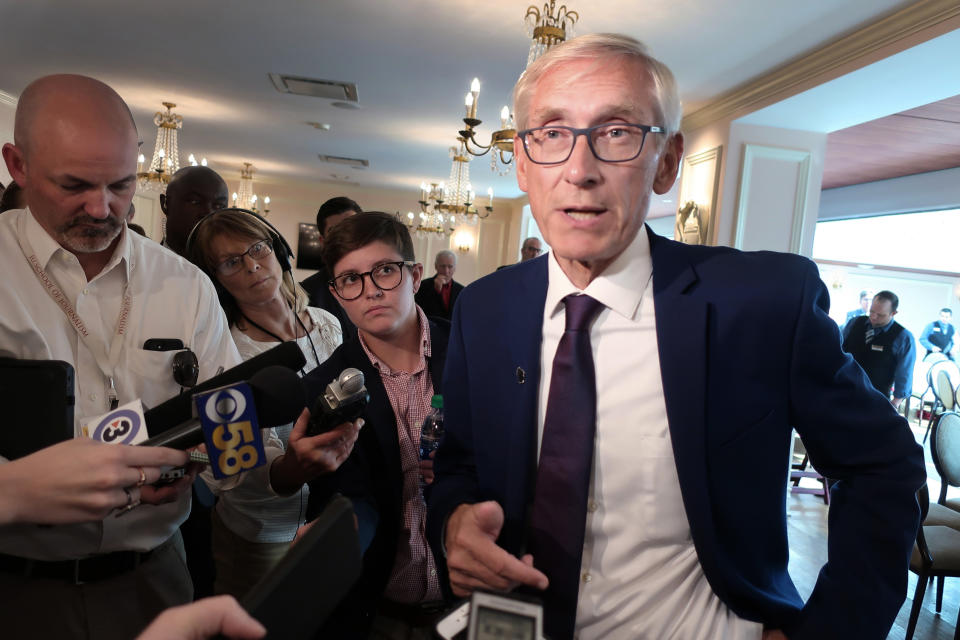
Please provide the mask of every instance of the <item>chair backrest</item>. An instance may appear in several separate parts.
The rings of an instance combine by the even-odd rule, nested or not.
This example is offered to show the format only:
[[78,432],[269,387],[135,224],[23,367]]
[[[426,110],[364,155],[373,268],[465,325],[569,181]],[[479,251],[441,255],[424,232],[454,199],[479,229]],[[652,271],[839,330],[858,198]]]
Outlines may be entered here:
[[945,371],[952,382],[952,387],[956,387],[960,382],[960,368],[955,362],[948,359],[946,359],[933,363],[927,371],[926,377],[928,386],[937,394],[937,379],[941,371]]
[[941,497],[945,496],[946,485],[955,486],[960,486],[960,414],[953,412],[945,412],[938,416],[932,430],[931,442],[931,454],[936,469],[941,478],[943,485]]
[[951,411],[955,409],[956,401],[954,386],[947,370],[941,369],[937,374],[935,390],[935,394],[946,411]]

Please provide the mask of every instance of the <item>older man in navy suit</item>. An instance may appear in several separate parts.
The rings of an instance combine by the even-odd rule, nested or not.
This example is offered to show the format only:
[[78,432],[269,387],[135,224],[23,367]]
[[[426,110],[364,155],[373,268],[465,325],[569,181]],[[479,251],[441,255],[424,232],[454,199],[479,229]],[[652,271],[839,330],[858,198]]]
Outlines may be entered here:
[[[903,420],[841,348],[836,324],[827,316],[828,296],[813,263],[798,256],[685,246],[656,236],[644,224],[651,194],[670,190],[683,152],[679,100],[672,74],[637,42],[625,36],[591,35],[558,46],[530,66],[515,88],[517,178],[552,253],[480,280],[463,291],[454,314],[445,375],[446,437],[437,455],[427,534],[453,594],[518,587],[539,592],[545,605],[545,634],[550,638],[884,638],[904,598],[908,562],[920,515],[915,494],[924,481],[922,453]],[[814,466],[835,481],[829,519],[829,558],[808,601],[804,604],[788,575],[785,492],[792,427],[802,435]]]

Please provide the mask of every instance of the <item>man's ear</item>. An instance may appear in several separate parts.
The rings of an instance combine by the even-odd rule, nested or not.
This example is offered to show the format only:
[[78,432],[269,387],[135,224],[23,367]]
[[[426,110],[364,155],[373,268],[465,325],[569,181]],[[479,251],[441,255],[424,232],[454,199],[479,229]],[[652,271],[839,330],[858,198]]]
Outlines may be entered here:
[[653,185],[653,191],[657,194],[663,194],[669,191],[677,178],[680,163],[684,149],[683,133],[677,132],[666,141],[660,153],[657,170]]
[[7,143],[2,146],[2,155],[9,173],[15,182],[22,188],[26,185],[26,160],[24,152],[14,144]]
[[514,137],[514,161],[516,165],[518,187],[524,192],[527,192],[527,178],[526,174],[527,164],[527,159],[525,151],[523,149],[523,141],[518,137]]
[[423,265],[420,263],[416,263],[411,269],[411,275],[412,287],[413,293],[417,293],[420,287],[422,281],[423,271]]

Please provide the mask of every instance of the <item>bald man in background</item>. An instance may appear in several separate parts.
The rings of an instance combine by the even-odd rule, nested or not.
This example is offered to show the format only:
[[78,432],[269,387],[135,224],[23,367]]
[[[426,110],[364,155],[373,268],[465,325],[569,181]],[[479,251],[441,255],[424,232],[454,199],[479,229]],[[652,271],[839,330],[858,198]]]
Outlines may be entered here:
[[[75,437],[83,437],[80,425],[118,405],[138,399],[152,407],[180,392],[172,374],[173,351],[148,351],[142,346],[153,337],[179,341],[198,356],[201,381],[211,376],[219,366],[230,367],[240,362],[211,282],[192,265],[150,241],[128,231],[125,225],[136,186],[137,131],[128,107],[114,90],[93,78],[57,74],[36,80],[23,91],[17,106],[13,144],[3,144],[2,155],[12,178],[24,189],[29,206],[0,215],[0,309],[0,356],[67,361],[76,371]],[[42,527],[19,522],[0,525],[0,600],[4,606],[3,629],[5,637],[94,638],[132,638],[161,610],[192,600],[192,589],[177,528],[190,510],[189,488],[195,473],[160,489],[145,483],[152,481],[134,461],[125,471],[124,503],[100,521]],[[54,465],[46,473],[83,473]]]
[[162,244],[179,255],[184,256],[187,238],[194,226],[205,217],[213,212],[228,207],[228,188],[222,177],[210,168],[203,166],[188,166],[181,169],[174,174],[164,194],[160,195],[161,209],[165,215],[165,232]]

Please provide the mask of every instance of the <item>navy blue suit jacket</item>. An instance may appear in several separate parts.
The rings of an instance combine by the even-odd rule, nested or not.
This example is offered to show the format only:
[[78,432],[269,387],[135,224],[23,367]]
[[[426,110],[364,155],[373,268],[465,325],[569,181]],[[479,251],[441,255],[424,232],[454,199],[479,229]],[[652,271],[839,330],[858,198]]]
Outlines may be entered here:
[[[688,246],[655,236],[649,229],[658,348],[669,426],[685,509],[699,561],[714,592],[739,616],[785,630],[791,639],[839,637],[884,638],[905,596],[908,562],[920,518],[915,494],[925,477],[922,452],[906,424],[841,347],[837,324],[827,316],[828,295],[812,262],[798,256],[765,252],[745,253],[726,248]],[[437,454],[427,536],[442,568],[441,533],[448,515],[460,504],[494,499],[503,506],[506,520],[497,544],[517,555],[524,550],[524,525],[535,479],[539,371],[548,256],[488,275],[463,291],[454,314],[445,375],[446,436]],[[815,468],[836,482],[829,517],[829,558],[806,605],[789,577],[785,502],[791,427],[800,432]]]

